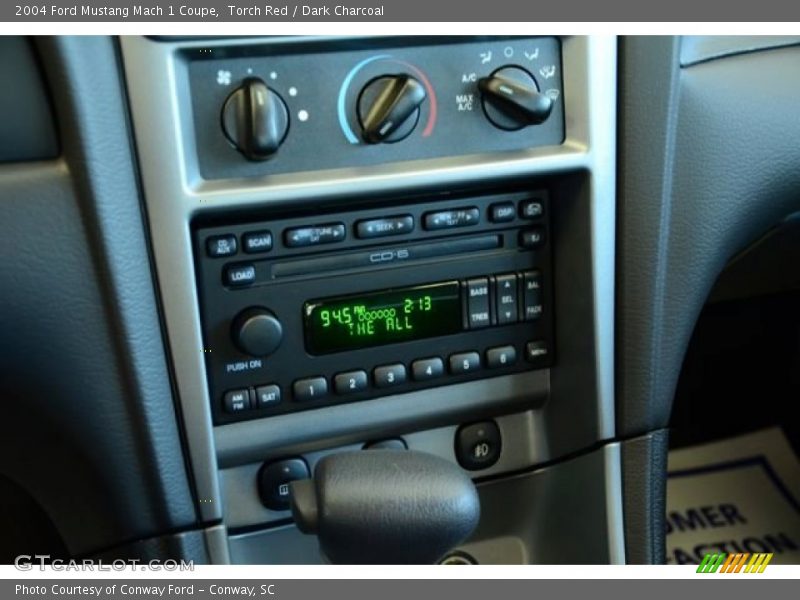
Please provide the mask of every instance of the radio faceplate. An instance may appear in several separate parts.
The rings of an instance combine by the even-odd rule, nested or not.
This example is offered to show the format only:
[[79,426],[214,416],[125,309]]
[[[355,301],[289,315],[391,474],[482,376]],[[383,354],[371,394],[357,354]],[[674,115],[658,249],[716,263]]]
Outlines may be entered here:
[[[220,424],[355,401],[551,366],[554,352],[548,194],[542,191],[421,199],[362,210],[296,215],[255,222],[194,228],[194,242],[209,389],[215,423]],[[448,292],[441,295],[408,290],[418,285]],[[319,307],[329,306],[328,312],[320,317]]]

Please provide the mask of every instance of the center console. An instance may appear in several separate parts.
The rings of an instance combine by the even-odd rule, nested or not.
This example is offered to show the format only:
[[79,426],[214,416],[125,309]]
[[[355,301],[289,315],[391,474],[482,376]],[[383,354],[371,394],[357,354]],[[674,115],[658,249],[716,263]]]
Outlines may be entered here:
[[[506,38],[246,38],[167,41],[128,37],[121,42],[161,300],[200,519],[207,525],[207,542],[215,561],[245,563],[320,562],[316,543],[296,530],[288,510],[288,483],[309,476],[318,460],[332,453],[390,447],[422,450],[454,462],[477,482],[483,514],[477,532],[456,554],[469,562],[624,562],[619,446],[614,440],[613,384],[615,44],[611,38],[534,36]],[[593,540],[578,547],[557,543],[558,538]]]

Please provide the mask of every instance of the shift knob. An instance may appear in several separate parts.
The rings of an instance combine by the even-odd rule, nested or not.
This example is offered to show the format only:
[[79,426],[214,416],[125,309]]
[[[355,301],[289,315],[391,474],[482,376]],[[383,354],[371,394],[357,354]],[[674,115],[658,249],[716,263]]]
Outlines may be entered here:
[[317,534],[323,554],[334,564],[433,564],[470,536],[479,522],[480,509],[477,491],[471,480],[457,465],[436,456],[416,451],[377,449],[329,455],[317,463],[313,479],[294,481],[290,485],[292,512],[298,527],[303,533]]

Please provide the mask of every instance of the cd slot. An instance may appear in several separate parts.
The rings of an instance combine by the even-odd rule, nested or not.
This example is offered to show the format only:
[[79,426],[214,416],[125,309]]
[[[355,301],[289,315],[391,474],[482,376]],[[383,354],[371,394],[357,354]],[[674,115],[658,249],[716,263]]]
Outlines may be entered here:
[[331,256],[290,260],[271,264],[271,278],[275,279],[333,271],[368,267],[373,266],[406,263],[411,261],[497,249],[502,246],[502,239],[500,235],[493,234],[474,237],[415,244],[400,245]]

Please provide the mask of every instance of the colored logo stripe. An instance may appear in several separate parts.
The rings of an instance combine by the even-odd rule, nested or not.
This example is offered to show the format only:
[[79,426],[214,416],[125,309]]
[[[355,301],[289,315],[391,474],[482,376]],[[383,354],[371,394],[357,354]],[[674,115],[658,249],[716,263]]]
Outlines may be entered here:
[[766,567],[769,563],[774,555],[773,553],[737,553],[733,554],[719,553],[710,553],[705,555],[702,561],[695,572],[700,573],[733,573],[763,573]]

